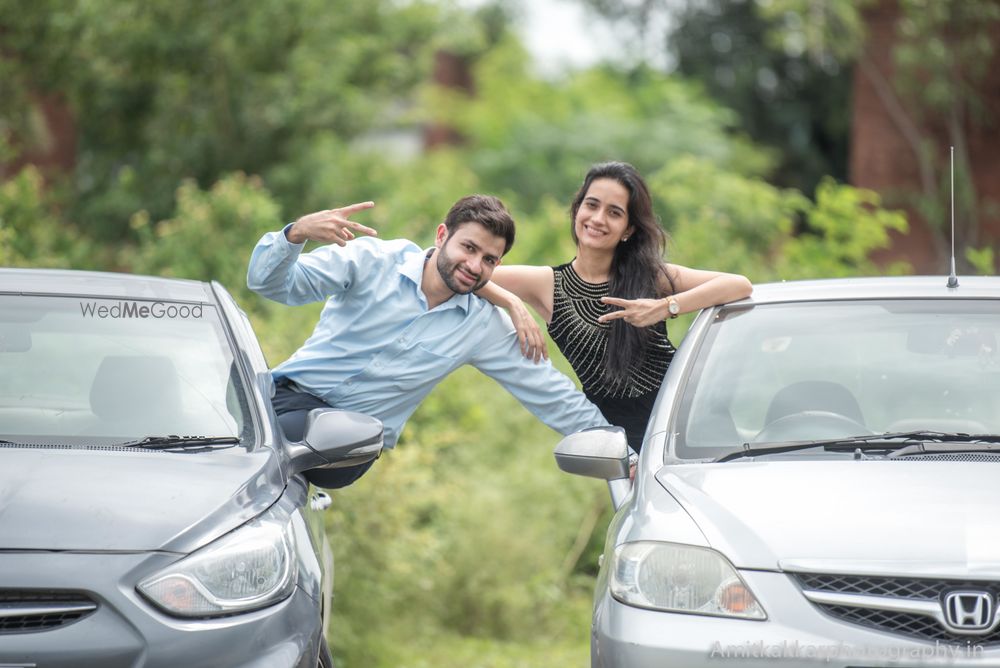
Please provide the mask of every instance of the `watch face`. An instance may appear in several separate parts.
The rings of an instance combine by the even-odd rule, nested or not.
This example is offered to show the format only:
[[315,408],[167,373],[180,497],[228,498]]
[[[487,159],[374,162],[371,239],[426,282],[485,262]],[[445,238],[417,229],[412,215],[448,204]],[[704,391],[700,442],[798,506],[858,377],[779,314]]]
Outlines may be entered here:
[[671,314],[675,314],[679,313],[679,304],[675,301],[671,300],[668,305],[668,310]]

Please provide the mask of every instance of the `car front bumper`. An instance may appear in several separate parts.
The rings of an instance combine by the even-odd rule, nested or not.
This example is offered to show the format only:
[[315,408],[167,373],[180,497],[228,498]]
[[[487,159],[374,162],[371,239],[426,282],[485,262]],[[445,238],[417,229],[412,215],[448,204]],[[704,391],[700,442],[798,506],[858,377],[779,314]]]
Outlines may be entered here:
[[1000,666],[1000,646],[960,646],[915,641],[908,638],[870,630],[836,620],[822,613],[806,600],[795,584],[785,574],[743,571],[739,574],[746,580],[769,615],[765,622],[648,610],[627,606],[612,598],[606,590],[600,594],[595,607],[591,643],[593,668],[663,668],[667,666],[683,666],[687,668],[722,668],[727,665],[751,668],[768,666],[846,668],[953,666]]
[[319,603],[297,586],[291,596],[278,604],[253,612],[214,619],[181,620],[163,614],[135,592],[136,581],[179,558],[176,554],[144,553],[0,552],[0,592],[71,592],[83,595],[98,605],[95,611],[79,620],[44,630],[0,631],[0,665],[33,666],[40,668],[178,668],[222,668],[231,666],[245,668],[315,668],[319,643],[322,639]]

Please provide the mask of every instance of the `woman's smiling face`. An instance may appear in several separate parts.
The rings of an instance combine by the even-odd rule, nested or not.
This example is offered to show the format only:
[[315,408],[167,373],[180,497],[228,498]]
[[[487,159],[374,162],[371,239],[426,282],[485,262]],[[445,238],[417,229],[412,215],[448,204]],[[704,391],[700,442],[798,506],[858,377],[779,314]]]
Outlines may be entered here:
[[632,229],[628,219],[628,209],[629,193],[625,186],[613,179],[599,178],[591,183],[576,214],[574,222],[574,230],[578,240],[578,246],[600,250],[613,250],[622,239],[630,234]]

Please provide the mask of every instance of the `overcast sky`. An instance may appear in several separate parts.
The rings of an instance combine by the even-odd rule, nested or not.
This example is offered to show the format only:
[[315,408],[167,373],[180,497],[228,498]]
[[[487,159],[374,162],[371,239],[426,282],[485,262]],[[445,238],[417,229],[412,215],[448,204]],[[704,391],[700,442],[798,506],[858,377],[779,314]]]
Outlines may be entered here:
[[[606,60],[620,59],[622,52],[621,45],[616,43],[616,36],[606,23],[588,13],[579,0],[504,0],[515,8],[515,23],[526,46],[535,58],[541,71],[548,74],[555,74],[570,68],[581,68]],[[472,8],[487,4],[492,0],[455,0],[461,5]]]
[[600,61],[619,57],[621,49],[615,43],[613,34],[607,25],[590,16],[580,3],[569,0],[527,0],[522,3],[521,33],[527,47],[536,58],[542,70],[548,72],[558,71],[570,67],[583,67]]
[[[658,41],[651,44],[641,42],[635,31],[625,23],[614,24],[584,8],[579,0],[508,0],[520,7],[520,31],[526,46],[535,57],[541,73],[556,74],[568,68],[584,67],[603,61],[634,62],[638,57],[655,66],[670,69]],[[650,36],[662,36],[667,29],[669,18],[662,13],[655,13],[646,28]],[[463,0],[468,4],[485,0]]]

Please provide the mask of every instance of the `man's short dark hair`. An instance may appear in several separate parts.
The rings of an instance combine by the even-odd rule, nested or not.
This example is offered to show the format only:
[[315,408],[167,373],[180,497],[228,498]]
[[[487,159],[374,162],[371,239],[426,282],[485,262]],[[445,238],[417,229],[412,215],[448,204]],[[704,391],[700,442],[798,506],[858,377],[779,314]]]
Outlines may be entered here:
[[461,225],[468,223],[477,223],[481,225],[494,235],[501,237],[505,240],[505,246],[504,255],[508,252],[514,243],[515,235],[515,224],[510,214],[500,199],[494,196],[474,194],[462,198],[455,203],[447,214],[444,223],[448,231],[449,238]]

